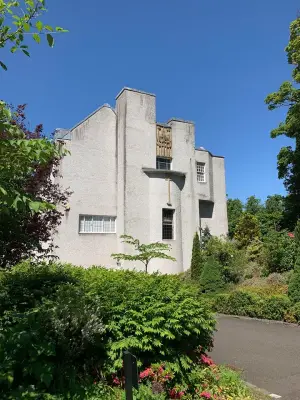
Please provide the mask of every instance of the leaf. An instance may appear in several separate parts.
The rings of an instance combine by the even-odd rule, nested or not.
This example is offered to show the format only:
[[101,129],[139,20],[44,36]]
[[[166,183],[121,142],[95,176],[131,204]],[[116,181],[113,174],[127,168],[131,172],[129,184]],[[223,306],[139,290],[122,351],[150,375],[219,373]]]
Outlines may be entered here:
[[28,23],[24,23],[23,26],[25,32],[29,32],[30,30],[30,25]]
[[55,28],[57,32],[69,32],[69,31],[61,27],[57,27]]
[[41,203],[39,202],[35,202],[33,201],[29,203],[29,208],[35,213],[36,213],[40,210],[41,206]]
[[36,24],[36,28],[37,28],[39,32],[41,32],[43,28],[43,23],[41,21],[37,21]]
[[53,32],[53,28],[51,26],[47,25],[45,25],[44,28],[48,31],[49,31]]
[[47,40],[50,47],[54,47],[54,39],[52,35],[48,33],[47,36]]
[[30,57],[30,56],[29,52],[23,49],[22,50],[23,52],[26,56]]
[[33,39],[39,44],[41,41],[40,35],[36,33],[33,34]]
[[12,52],[10,53],[15,53],[17,51],[17,47],[15,46],[13,46],[10,51]]
[[0,61],[0,66],[6,71],[7,71],[7,67],[4,63]]

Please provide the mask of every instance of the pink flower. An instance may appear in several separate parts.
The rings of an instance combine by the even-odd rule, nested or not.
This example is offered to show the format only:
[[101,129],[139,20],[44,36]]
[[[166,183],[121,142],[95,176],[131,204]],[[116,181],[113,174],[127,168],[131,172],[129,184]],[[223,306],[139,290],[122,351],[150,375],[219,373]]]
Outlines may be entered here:
[[211,399],[212,397],[210,393],[208,392],[203,391],[203,392],[200,393],[200,397],[208,399]]
[[153,370],[151,368],[147,368],[147,369],[141,372],[139,376],[141,380],[142,379],[147,378],[147,377],[152,376],[154,375]]
[[116,377],[113,379],[113,383],[117,385],[120,385],[120,380]]
[[214,364],[212,359],[204,354],[201,354],[201,360],[204,364],[209,366]]

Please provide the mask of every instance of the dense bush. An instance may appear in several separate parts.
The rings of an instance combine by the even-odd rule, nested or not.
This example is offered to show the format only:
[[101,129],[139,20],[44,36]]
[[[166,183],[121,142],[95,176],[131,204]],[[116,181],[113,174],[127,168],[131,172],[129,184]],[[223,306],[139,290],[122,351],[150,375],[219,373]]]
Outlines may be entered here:
[[237,283],[242,279],[245,268],[248,262],[245,251],[237,249],[235,242],[224,238],[213,237],[206,243],[205,253],[206,257],[212,256],[219,262],[222,267],[222,274],[224,278],[225,282],[230,283],[230,282]]
[[300,249],[298,249],[298,253],[296,259],[294,268],[294,272],[291,276],[289,281],[288,294],[292,302],[295,303],[300,302]]
[[211,293],[216,292],[223,288],[224,286],[224,282],[221,271],[221,267],[219,263],[213,257],[209,257],[204,265],[202,273],[200,279],[200,287],[202,292],[205,293]]
[[288,293],[289,297],[293,303],[295,303],[300,302],[300,272],[299,270],[295,270],[291,277],[288,288]]
[[287,296],[281,295],[264,296],[240,290],[227,294],[217,295],[214,302],[214,309],[218,312],[228,314],[252,317],[275,320],[283,320],[286,313],[291,306],[291,303]]
[[295,241],[289,236],[287,231],[279,231],[271,230],[264,238],[263,244],[264,246],[264,253],[266,266],[269,273],[277,272],[279,273],[293,269],[295,258]]
[[2,398],[8,393],[11,398],[18,399],[18,392],[23,393],[31,388],[37,392],[60,393],[63,389],[71,392],[78,389],[78,385],[87,385],[95,379],[110,378],[112,373],[119,373],[122,369],[122,352],[129,348],[137,357],[141,367],[157,362],[168,362],[175,372],[189,368],[199,347],[204,351],[211,346],[215,322],[206,305],[202,302],[196,287],[185,283],[178,276],[152,275],[130,271],[115,271],[99,268],[84,269],[54,264],[47,266],[43,264],[34,266],[26,262],[12,271],[3,273],[0,282],[0,329],[2,334],[0,352],[0,391]]

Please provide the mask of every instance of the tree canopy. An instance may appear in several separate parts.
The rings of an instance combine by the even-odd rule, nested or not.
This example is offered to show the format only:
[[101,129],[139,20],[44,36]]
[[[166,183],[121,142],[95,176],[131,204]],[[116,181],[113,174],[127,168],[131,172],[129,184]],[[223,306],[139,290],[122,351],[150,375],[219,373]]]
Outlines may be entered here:
[[271,131],[271,138],[275,138],[282,135],[292,139],[292,145],[281,147],[277,159],[278,177],[284,181],[284,185],[288,194],[286,198],[286,222],[291,230],[293,230],[297,221],[300,217],[300,90],[298,86],[300,82],[300,19],[299,17],[290,24],[290,35],[289,42],[285,49],[288,63],[293,66],[292,73],[292,81],[286,81],[281,84],[279,90],[268,95],[265,100],[269,110],[274,110],[283,107],[287,107],[287,112],[285,120],[279,123],[278,127]]

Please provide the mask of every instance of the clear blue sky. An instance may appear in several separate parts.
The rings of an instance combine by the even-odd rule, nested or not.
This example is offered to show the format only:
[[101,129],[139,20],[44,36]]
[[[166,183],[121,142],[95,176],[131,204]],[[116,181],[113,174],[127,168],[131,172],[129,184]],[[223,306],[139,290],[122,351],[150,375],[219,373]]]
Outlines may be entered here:
[[229,196],[244,199],[253,194],[264,199],[269,194],[284,193],[282,182],[277,179],[276,157],[281,145],[291,144],[286,138],[270,139],[269,132],[283,117],[286,110],[269,112],[264,103],[264,98],[269,92],[277,90],[282,81],[290,78],[290,68],[287,64],[284,48],[288,41],[290,22],[296,17],[300,4],[295,0],[154,0],[150,1],[126,0],[102,1],[48,0],[49,11],[44,21],[69,29],[70,33],[57,37],[55,49],[33,44],[30,59],[20,54],[4,56],[10,71],[0,71],[0,97],[12,103],[28,103],[28,114],[31,124],[43,123],[47,133],[58,127],[70,128],[103,103],[114,104],[115,96],[123,86],[127,86],[157,93],[157,120],[162,122],[174,117],[196,121],[196,144],[226,158],[227,192]]

